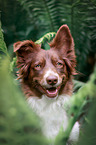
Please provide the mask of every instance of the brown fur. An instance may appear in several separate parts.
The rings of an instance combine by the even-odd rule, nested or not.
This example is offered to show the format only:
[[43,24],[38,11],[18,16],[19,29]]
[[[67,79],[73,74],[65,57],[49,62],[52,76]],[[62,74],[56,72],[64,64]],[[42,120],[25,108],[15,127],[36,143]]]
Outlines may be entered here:
[[[75,75],[75,68],[76,62],[75,57],[74,46],[74,42],[69,29],[67,25],[62,25],[64,26],[61,26],[52,42],[50,44],[50,50],[45,50],[41,49],[41,46],[36,44],[32,41],[27,40],[22,42],[20,41],[14,44],[14,52],[16,52],[17,58],[17,67],[19,68],[18,79],[22,79],[21,80],[22,87],[24,92],[27,97],[32,96],[34,96],[41,97],[43,93],[42,86],[42,80],[45,73],[48,68],[52,68],[52,70],[56,71],[62,79],[62,82],[61,87],[59,91],[59,94],[66,94],[71,95],[73,90],[72,87],[73,87],[72,82],[72,75]],[[62,62],[63,66],[57,66],[57,62]],[[40,67],[39,69],[38,65],[39,63]],[[41,88],[41,92],[40,90]]]

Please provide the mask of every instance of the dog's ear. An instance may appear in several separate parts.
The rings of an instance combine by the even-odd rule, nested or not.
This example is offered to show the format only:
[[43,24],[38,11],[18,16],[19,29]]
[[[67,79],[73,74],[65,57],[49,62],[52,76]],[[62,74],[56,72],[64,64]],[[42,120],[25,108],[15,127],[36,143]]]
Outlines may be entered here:
[[68,69],[69,73],[74,74],[75,74],[75,70],[74,68],[76,64],[76,59],[74,58],[76,58],[74,50],[74,42],[71,34],[69,29],[67,25],[62,25],[57,32],[57,33],[55,37],[51,43],[50,44],[51,49],[54,49],[58,51],[65,61],[66,64]]
[[26,41],[21,41],[14,43],[13,47],[14,45],[14,52],[15,52],[17,56],[25,58],[29,56],[28,55],[39,50],[40,49],[40,45],[34,43],[33,41],[29,40],[24,40]]
[[56,49],[61,52],[64,53],[64,52],[68,53],[70,51],[68,50],[73,51],[74,49],[74,42],[69,29],[67,25],[62,25],[57,32],[56,36],[55,37],[51,43],[50,42],[50,47],[54,49]]
[[14,43],[13,48],[14,46],[14,52],[15,52],[17,56],[17,60],[22,60],[24,63],[24,61],[28,61],[31,55],[35,52],[39,51],[41,46],[37,44],[36,45],[33,41],[29,40],[24,40],[26,41],[21,41]]
[[23,41],[21,41],[14,43],[14,52],[16,53],[17,57],[17,67],[20,68],[20,73],[23,74],[24,77],[27,73],[28,69],[28,68],[33,58],[34,57],[35,57],[36,52],[40,50],[41,46],[37,44],[36,45],[33,41],[27,40]]

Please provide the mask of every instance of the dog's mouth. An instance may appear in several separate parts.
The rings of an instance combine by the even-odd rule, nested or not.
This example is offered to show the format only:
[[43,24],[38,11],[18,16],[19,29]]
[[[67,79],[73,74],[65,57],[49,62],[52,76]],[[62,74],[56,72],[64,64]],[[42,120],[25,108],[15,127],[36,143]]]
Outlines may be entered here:
[[52,87],[48,88],[43,87],[39,84],[38,88],[40,92],[41,92],[47,96],[47,97],[51,98],[55,98],[57,96],[60,89],[60,86],[56,87]]
[[58,90],[59,92],[60,87],[55,88],[57,87],[52,87],[47,89],[46,90],[46,95],[51,98],[53,98],[57,96],[58,94]]

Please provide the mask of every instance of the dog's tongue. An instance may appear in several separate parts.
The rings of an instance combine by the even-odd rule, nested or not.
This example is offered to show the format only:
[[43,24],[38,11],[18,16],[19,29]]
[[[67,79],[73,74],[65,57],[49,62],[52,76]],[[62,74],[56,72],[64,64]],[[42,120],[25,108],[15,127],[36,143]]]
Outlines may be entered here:
[[53,87],[51,88],[50,88],[46,90],[47,92],[48,97],[53,98],[57,96],[57,92],[58,92],[57,88]]

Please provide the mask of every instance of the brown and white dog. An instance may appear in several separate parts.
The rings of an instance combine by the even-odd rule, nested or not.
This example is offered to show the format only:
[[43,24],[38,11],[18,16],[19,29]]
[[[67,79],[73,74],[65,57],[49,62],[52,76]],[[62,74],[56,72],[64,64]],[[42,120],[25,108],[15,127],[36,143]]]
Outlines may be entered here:
[[[66,104],[70,104],[70,96],[72,96],[73,85],[72,82],[72,75],[75,75],[75,68],[76,64],[74,48],[74,42],[69,29],[67,25],[62,25],[58,31],[54,39],[53,40],[49,45],[50,45],[50,50],[45,50],[41,48],[41,45],[36,44],[32,41],[28,40],[24,41],[20,41],[14,44],[14,52],[16,52],[17,58],[17,66],[19,69],[18,78],[21,79],[21,83],[23,90],[23,91],[27,97],[28,102],[32,108],[41,119],[43,133],[47,138],[54,139],[58,134],[61,127],[62,126],[64,131],[65,131],[68,125],[68,121],[69,119],[66,108]],[[74,126],[70,135],[69,140],[74,141],[78,140],[79,132],[79,124],[76,122]]]

